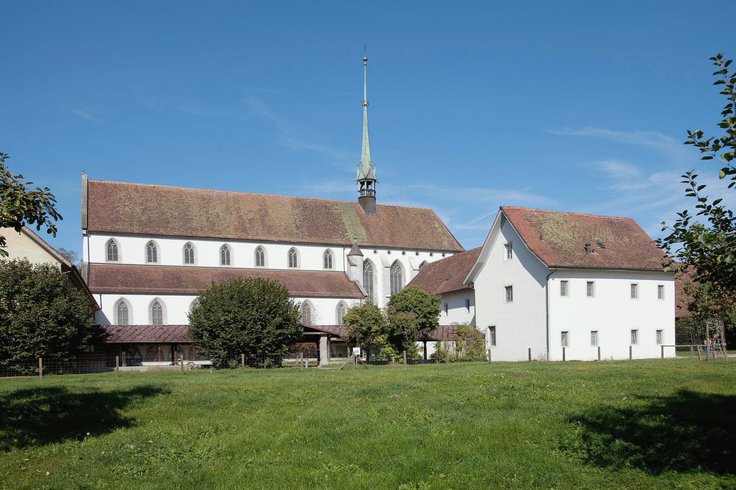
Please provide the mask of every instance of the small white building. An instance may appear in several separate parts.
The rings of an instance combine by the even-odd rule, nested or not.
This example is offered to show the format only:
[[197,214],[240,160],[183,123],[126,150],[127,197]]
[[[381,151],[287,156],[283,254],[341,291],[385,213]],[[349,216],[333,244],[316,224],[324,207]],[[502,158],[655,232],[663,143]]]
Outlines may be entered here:
[[[501,207],[482,249],[471,250],[433,264],[422,270],[410,285],[418,285],[441,296],[443,308],[439,322],[470,322],[486,334],[491,354],[494,360],[561,359],[574,360],[648,358],[674,355],[674,349],[661,348],[675,343],[674,318],[675,303],[674,274],[663,270],[664,255],[649,236],[631,219],[510,207]],[[463,309],[463,302],[473,304],[473,318],[468,320],[471,311]],[[438,279],[446,276],[451,287],[443,286]]]

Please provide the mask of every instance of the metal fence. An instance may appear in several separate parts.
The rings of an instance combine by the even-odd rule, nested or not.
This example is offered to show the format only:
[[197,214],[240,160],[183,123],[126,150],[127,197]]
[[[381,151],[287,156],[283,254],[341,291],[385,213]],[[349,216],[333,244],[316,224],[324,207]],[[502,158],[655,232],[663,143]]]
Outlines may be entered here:
[[0,377],[34,376],[42,378],[43,376],[65,374],[82,374],[106,372],[113,372],[116,368],[116,357],[107,357],[97,356],[95,357],[63,358],[10,359],[0,360]]

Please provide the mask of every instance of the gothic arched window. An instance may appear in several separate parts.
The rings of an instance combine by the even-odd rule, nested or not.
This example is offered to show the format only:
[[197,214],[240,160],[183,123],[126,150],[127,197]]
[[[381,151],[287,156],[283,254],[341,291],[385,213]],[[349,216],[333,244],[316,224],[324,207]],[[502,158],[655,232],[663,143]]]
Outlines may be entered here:
[[339,325],[343,325],[344,316],[346,315],[347,311],[347,307],[345,303],[341,301],[337,306],[336,311],[336,324]]
[[158,263],[158,249],[156,243],[153,241],[149,241],[146,246],[146,263]]
[[120,325],[130,325],[129,316],[129,310],[128,306],[122,298],[118,303],[115,312],[116,316],[115,320],[115,324]]
[[363,287],[366,292],[367,296],[370,301],[375,302],[374,293],[374,270],[372,262],[365,260],[363,268]]
[[291,248],[288,252],[288,267],[291,268],[298,268],[298,256],[297,251],[295,248]]
[[106,245],[106,260],[110,262],[119,262],[119,257],[118,246],[114,239],[109,239]]
[[223,245],[220,250],[220,264],[223,265],[231,265],[231,251],[229,246],[227,245]]
[[259,246],[258,246],[255,251],[255,266],[258,267],[265,267],[266,262],[265,259],[265,251],[263,247]]
[[185,244],[183,250],[184,260],[184,264],[195,264],[195,252],[194,247],[192,243],[189,242]]
[[323,259],[323,265],[324,269],[333,269],[333,255],[332,251],[328,249],[324,252]]
[[301,314],[301,321],[303,325],[312,325],[313,321],[313,309],[311,303],[307,301],[302,302],[300,310]]
[[154,300],[150,307],[151,321],[151,325],[163,325],[164,321],[164,313],[162,304],[158,300]]
[[397,261],[391,266],[390,273],[390,294],[393,295],[397,293],[402,289],[403,285],[403,271],[400,263]]

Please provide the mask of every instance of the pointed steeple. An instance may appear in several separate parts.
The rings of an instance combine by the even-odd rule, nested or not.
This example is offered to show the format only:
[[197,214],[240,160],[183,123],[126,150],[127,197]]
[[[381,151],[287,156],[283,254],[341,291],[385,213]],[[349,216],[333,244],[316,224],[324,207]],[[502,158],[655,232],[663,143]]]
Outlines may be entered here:
[[363,125],[361,155],[361,159],[359,163],[356,180],[358,184],[359,202],[364,210],[368,213],[376,213],[375,185],[377,181],[375,166],[371,159],[370,148],[370,142],[368,126],[367,74],[367,63],[368,59],[364,48],[363,67],[364,96],[362,104],[363,108]]

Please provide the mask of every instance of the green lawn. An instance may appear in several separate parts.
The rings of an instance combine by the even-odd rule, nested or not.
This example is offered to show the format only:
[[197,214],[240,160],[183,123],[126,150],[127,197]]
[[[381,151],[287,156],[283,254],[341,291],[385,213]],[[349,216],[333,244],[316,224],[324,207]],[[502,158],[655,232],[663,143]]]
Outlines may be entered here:
[[284,369],[253,371],[122,373],[118,382],[113,374],[47,377],[41,382],[36,379],[0,380],[0,488],[308,488],[736,488],[736,361],[701,362],[682,359],[625,362],[577,363],[512,363],[383,367],[338,371]]

